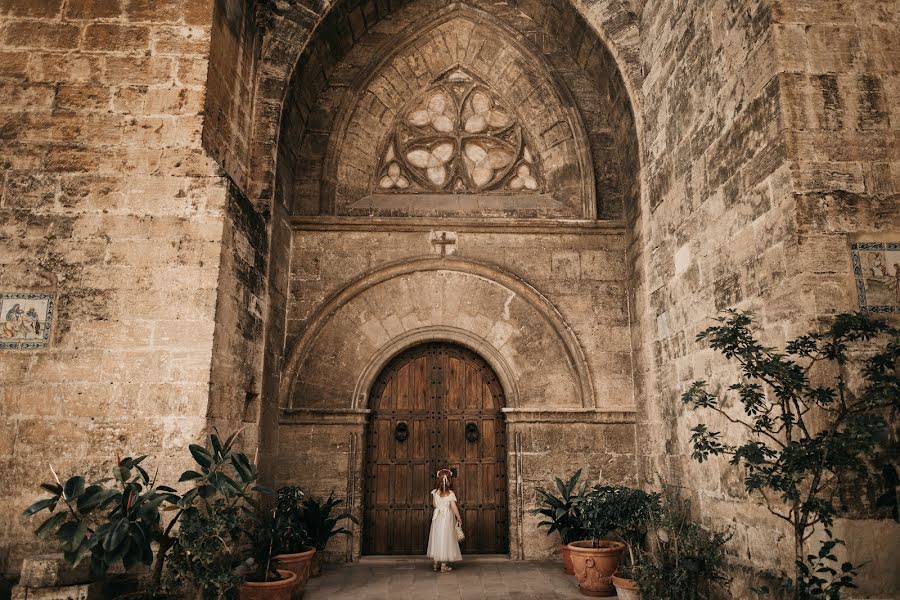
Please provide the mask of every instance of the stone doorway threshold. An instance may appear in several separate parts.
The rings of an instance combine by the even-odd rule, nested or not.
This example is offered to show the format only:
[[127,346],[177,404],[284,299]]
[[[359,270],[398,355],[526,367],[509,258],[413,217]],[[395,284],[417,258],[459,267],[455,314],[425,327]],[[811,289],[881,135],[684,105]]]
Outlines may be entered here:
[[357,563],[325,566],[321,577],[309,581],[303,600],[345,599],[350,600],[542,600],[585,598],[578,592],[575,578],[565,574],[559,561],[513,561],[506,555],[465,555],[460,563],[456,563],[452,572],[444,574],[432,572],[430,559],[424,556],[364,556]]
[[[370,565],[393,564],[401,565],[410,564],[420,564],[431,565],[430,559],[424,555],[370,555],[360,557],[356,564]],[[473,554],[469,555],[463,555],[463,563],[505,562],[511,562],[512,560],[509,555],[503,554]]]

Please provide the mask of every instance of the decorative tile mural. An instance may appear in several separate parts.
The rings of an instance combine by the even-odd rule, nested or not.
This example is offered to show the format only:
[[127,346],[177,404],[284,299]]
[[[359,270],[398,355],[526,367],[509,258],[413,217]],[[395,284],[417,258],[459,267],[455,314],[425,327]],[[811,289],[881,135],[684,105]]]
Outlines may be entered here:
[[34,349],[47,347],[49,343],[52,324],[53,308],[54,303],[52,294],[23,293],[1,293],[0,298],[0,349]]
[[881,313],[900,313],[900,242],[860,242],[851,244],[853,266],[860,308],[862,312]]

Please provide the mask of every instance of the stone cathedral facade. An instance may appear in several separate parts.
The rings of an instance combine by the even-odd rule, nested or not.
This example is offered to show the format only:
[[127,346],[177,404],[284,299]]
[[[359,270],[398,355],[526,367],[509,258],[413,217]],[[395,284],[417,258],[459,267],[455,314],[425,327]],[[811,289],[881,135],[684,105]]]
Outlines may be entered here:
[[[267,483],[345,497],[361,523],[328,551],[333,560],[354,560],[362,554],[417,554],[424,507],[437,467],[455,469],[467,522],[478,523],[472,549],[528,560],[552,555],[556,542],[536,529],[534,489],[581,468],[595,481],[646,487],[674,484],[692,498],[703,523],[735,529],[729,550],[740,598],[747,574],[780,566],[792,549],[780,523],[744,493],[740,476],[725,464],[691,462],[688,432],[696,419],[682,408],[679,396],[693,379],[726,382],[728,365],[694,338],[725,307],[754,310],[766,341],[776,345],[838,312],[869,310],[892,320],[900,310],[891,260],[900,260],[900,12],[896,0],[156,0],[0,0],[0,387],[0,481],[0,564],[9,575],[38,546],[18,515],[50,472],[102,471],[121,454],[150,454],[166,477],[182,471],[188,445],[213,427],[244,430],[244,445],[257,455]],[[874,554],[872,548],[899,548],[900,526],[874,511],[863,495],[851,501],[837,526],[857,561],[874,561],[862,592],[876,598],[900,591],[892,553]]]

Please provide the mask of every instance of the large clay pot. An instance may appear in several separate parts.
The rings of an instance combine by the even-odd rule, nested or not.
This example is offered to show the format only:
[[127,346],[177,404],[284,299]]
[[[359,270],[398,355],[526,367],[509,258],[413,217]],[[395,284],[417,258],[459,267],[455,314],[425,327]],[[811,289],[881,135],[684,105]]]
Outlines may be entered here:
[[617,592],[617,596],[619,600],[641,600],[641,594],[637,587],[636,581],[619,577],[614,575],[612,579],[613,584]]
[[580,590],[583,595],[595,597],[611,597],[617,595],[612,582],[612,577],[618,567],[621,556],[625,549],[625,544],[613,541],[600,541],[598,547],[593,548],[590,540],[570,543],[569,547],[576,576]]
[[316,552],[315,548],[308,547],[308,550],[298,553],[275,555],[279,567],[297,574],[297,581],[292,596],[293,600],[297,600],[301,598],[311,573],[311,563]]
[[560,549],[563,562],[564,572],[570,575],[574,575],[575,573],[570,552],[567,544],[561,544]]
[[293,590],[297,583],[297,575],[290,571],[279,569],[278,572],[282,579],[278,581],[264,582],[245,582],[240,589],[240,600],[291,600],[291,595]]

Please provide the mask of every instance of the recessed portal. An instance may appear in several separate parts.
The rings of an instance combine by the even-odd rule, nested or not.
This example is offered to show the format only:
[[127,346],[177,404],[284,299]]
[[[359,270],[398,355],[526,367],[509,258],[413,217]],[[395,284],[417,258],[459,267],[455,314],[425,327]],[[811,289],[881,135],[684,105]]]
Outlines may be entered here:
[[508,549],[508,525],[506,467],[506,436],[501,410],[504,405],[504,394],[496,374],[484,360],[472,351],[450,343],[428,343],[408,350],[394,358],[377,378],[370,395],[373,414],[367,434],[363,552],[367,554],[417,555],[425,552],[432,510],[430,494],[438,468],[449,467],[457,473],[453,483],[467,536],[461,547],[464,554],[506,553]]

